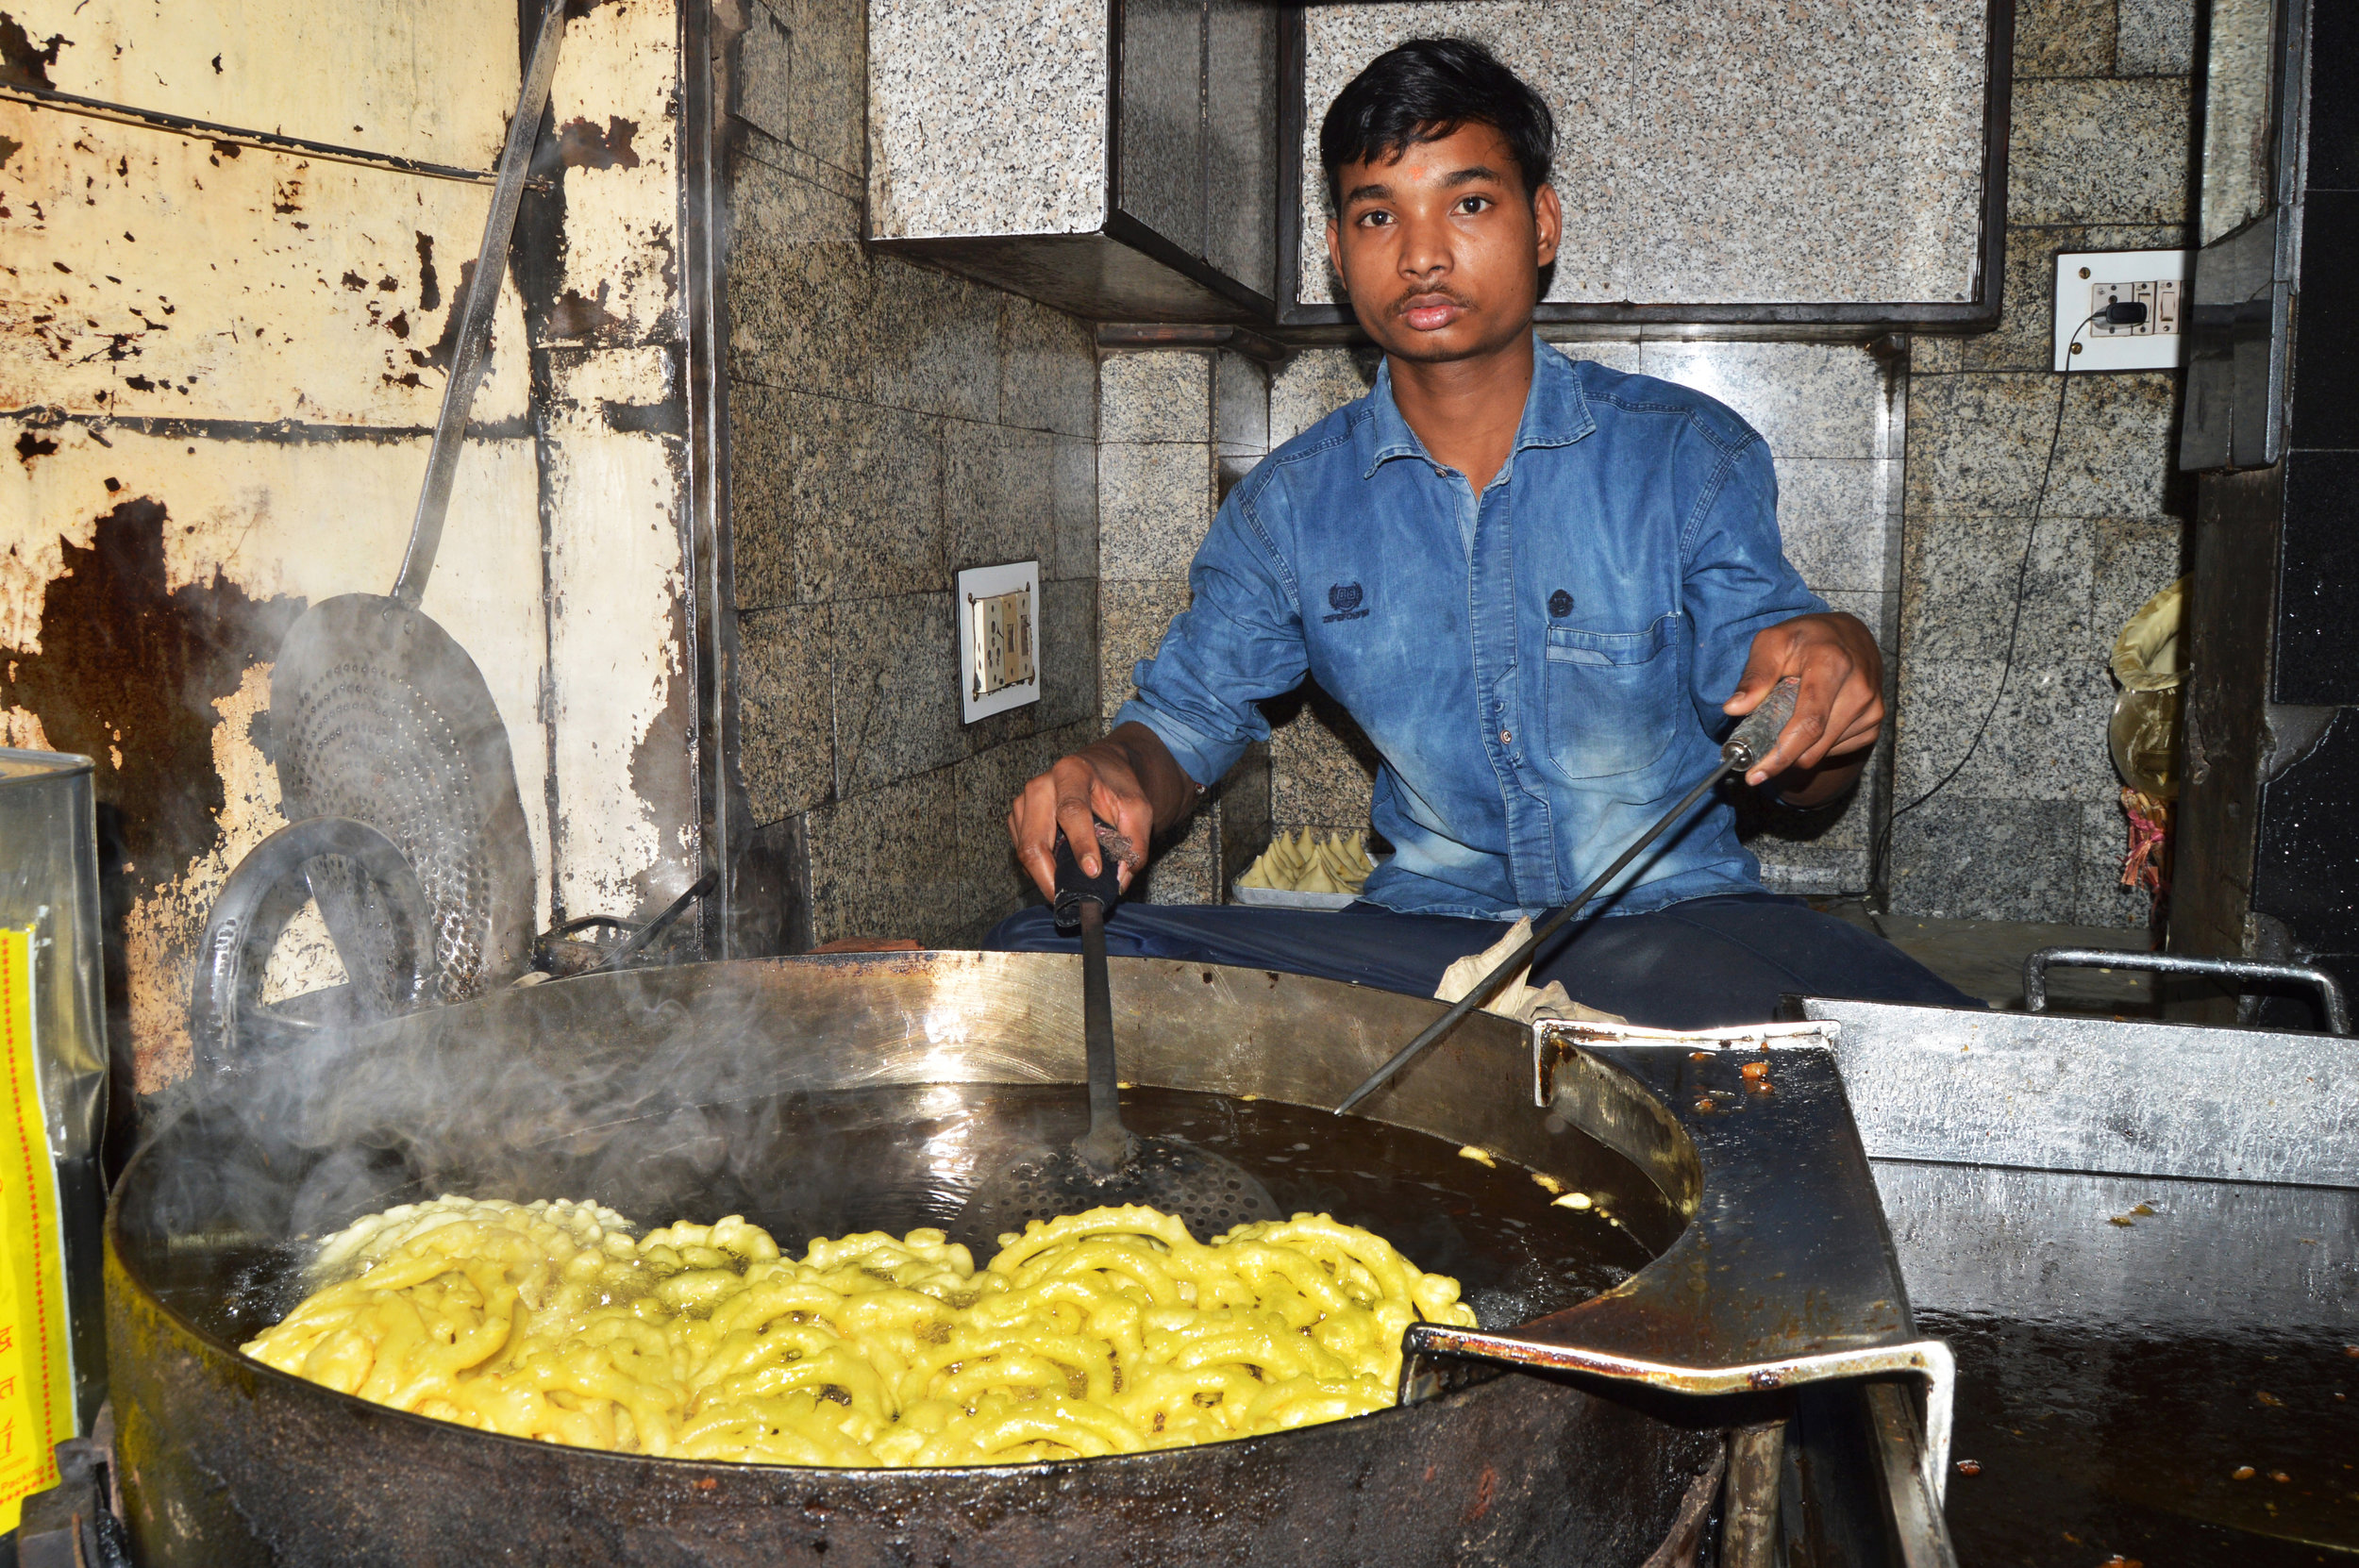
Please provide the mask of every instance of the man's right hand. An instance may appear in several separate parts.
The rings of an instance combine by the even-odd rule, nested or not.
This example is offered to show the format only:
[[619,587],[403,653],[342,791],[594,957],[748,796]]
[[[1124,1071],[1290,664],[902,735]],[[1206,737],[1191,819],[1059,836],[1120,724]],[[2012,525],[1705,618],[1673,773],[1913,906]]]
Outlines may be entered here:
[[1137,723],[1124,724],[1103,740],[1058,760],[1048,771],[1030,779],[1011,806],[1007,825],[1019,859],[1045,895],[1055,896],[1055,838],[1062,827],[1085,875],[1099,875],[1100,853],[1095,822],[1109,823],[1141,857],[1117,868],[1118,886],[1126,889],[1144,865],[1144,851],[1158,831],[1180,821],[1197,791],[1152,731]]

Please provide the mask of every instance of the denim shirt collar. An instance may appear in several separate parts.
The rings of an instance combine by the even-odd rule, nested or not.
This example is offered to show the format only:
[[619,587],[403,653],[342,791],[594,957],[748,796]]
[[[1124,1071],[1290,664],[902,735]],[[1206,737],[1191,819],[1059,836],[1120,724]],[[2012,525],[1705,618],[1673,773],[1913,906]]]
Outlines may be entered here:
[[[1533,378],[1507,469],[1512,472],[1514,454],[1532,446],[1564,446],[1578,441],[1595,429],[1575,363],[1534,336]],[[1355,440],[1363,461],[1362,479],[1371,479],[1382,464],[1398,457],[1430,460],[1419,439],[1402,417],[1393,397],[1389,358],[1380,362],[1377,380],[1365,403],[1372,416],[1360,425]]]

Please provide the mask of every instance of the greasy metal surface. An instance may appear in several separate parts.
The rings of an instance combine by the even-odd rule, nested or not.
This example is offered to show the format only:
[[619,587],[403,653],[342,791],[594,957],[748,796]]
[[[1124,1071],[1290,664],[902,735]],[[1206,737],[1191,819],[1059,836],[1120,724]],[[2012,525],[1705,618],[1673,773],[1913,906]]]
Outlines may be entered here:
[[1656,1262],[1612,1292],[1503,1332],[1418,1323],[1405,1335],[1404,1398],[1447,1383],[1438,1359],[1464,1358],[1626,1380],[1682,1394],[1717,1395],[1835,1379],[1908,1376],[1925,1383],[1925,1450],[1936,1491],[1947,1462],[1955,1367],[1941,1343],[1918,1339],[1869,1171],[1821,1025],[1782,1025],[1687,1034],[1545,1019],[1533,1027],[1534,1077],[1541,1102],[1565,1120],[1607,1129],[1614,1146],[1633,1154],[1648,1141],[1646,1121],[1631,1114],[1631,1084],[1651,1093],[1694,1150],[1696,1183],[1681,1201],[1692,1222]]
[[[762,1563],[820,1551],[851,1563],[1641,1562],[1660,1543],[1720,1442],[1544,1377],[1500,1377],[1409,1410],[1243,1443],[1064,1464],[945,1472],[845,1472],[663,1461],[510,1441],[382,1410],[248,1363],[160,1304],[151,1286],[173,1267],[175,1236],[210,1246],[231,1230],[266,1240],[382,1205],[388,1179],[365,1150],[390,1143],[528,1186],[535,1171],[595,1152],[617,1118],[665,1120],[795,1090],[900,1083],[1072,1081],[1079,1070],[1078,959],[1052,956],[943,953],[746,961],[557,981],[362,1032],[249,1081],[240,1098],[177,1125],[125,1173],[109,1223],[109,1320],[125,1476],[144,1562],[447,1560],[496,1542],[519,1560]],[[1111,981],[1116,1022],[1141,1041],[1123,1069],[1134,1082],[1327,1104],[1436,1004],[1297,977],[1148,960],[1116,960]],[[1558,1173],[1661,1243],[1679,1228],[1677,1203],[1565,1118],[1545,1118],[1529,1104],[1530,1049],[1515,1026],[1489,1016],[1471,1021],[1372,1106],[1376,1115]],[[208,1157],[176,1165],[171,1140],[192,1141]]]
[[2023,962],[2023,990],[2025,1011],[2038,1013],[2047,1009],[2047,971],[2052,967],[2096,967],[2239,980],[2265,981],[2306,987],[2317,991],[2329,1031],[2341,1037],[2351,1034],[2350,1013],[2340,982],[2315,964],[2268,963],[2236,959],[2193,958],[2174,954],[2130,952],[2102,948],[2048,947],[2030,954]]
[[1873,1158],[2019,1166],[2050,1170],[2359,1186],[2359,1051],[2340,1038],[2170,1024],[1961,1010],[1813,998],[1802,1004],[1807,1016],[1841,1025],[1834,1047],[1860,1135]]

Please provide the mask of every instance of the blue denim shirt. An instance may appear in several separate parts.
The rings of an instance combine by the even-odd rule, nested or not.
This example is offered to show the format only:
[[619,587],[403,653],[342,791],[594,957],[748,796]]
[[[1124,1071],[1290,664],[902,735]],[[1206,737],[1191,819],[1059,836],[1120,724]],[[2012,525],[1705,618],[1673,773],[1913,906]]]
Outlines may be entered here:
[[[1504,919],[1565,903],[1716,762],[1718,741],[1734,723],[1719,710],[1738,682],[1755,632],[1825,608],[1781,554],[1772,461],[1763,439],[1724,405],[1687,388],[1569,359],[1543,344],[1513,453],[1479,497],[1464,475],[1430,459],[1393,402],[1388,368],[1371,391],[1276,450],[1230,493],[1191,566],[1192,604],[1134,674],[1139,694],[1115,716],[1150,726],[1193,780],[1216,781],[1269,726],[1256,706],[1312,676],[1351,712],[1380,756],[1371,820],[1397,854],[1368,880],[1366,899],[1400,910]],[[1736,840],[1732,806],[1711,796],[1600,896],[1613,913],[1635,913],[1699,895],[1760,890],[1757,860]]]

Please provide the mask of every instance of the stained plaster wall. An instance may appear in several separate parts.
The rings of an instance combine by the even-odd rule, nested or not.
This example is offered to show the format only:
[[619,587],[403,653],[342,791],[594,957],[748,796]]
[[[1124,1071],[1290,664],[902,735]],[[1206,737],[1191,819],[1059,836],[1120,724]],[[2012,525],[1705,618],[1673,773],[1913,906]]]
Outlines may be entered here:
[[[1096,366],[1091,328],[1036,304],[864,250],[862,244],[864,8],[860,0],[751,1],[728,18],[728,361],[743,775],[761,841],[797,890],[786,946],[861,936],[911,937],[936,946],[969,943],[1027,896],[1003,827],[1008,802],[1024,780],[1097,732]],[[970,725],[961,723],[952,595],[959,569],[1029,559],[1041,561],[1043,700]]]
[[[0,489],[0,703],[8,742],[94,756],[109,905],[112,1043],[125,1080],[152,1092],[186,1072],[190,948],[226,872],[280,823],[276,782],[257,729],[278,638],[311,600],[389,588],[400,561],[443,385],[450,313],[478,237],[490,188],[0,102],[0,437],[11,453]],[[678,892],[697,860],[682,645],[677,364],[677,16],[661,0],[606,0],[574,20],[552,91],[554,194],[530,195],[440,561],[422,606],[473,654],[510,733],[537,868],[540,913],[629,913]],[[479,170],[494,159],[520,74],[515,9],[400,0],[355,15],[276,0],[175,10],[109,0],[13,0],[0,23],[7,79],[148,110]],[[271,992],[306,990],[338,976],[315,918],[273,956]]]
[[[2034,535],[2031,517],[2065,379],[2049,371],[2055,252],[2190,246],[2189,172],[2196,24],[2194,0],[2018,0],[2003,317],[1998,330],[1972,338],[1917,340],[1912,351],[1896,799],[1904,808],[1957,769],[1937,795],[1894,823],[1890,899],[1898,913],[2123,926],[2147,923],[2148,899],[2118,885],[2127,835],[2104,734],[2116,692],[2105,665],[2120,625],[2181,572],[2189,493],[2172,467],[2183,377],[2173,371],[2072,378],[2052,475]],[[2026,543],[2031,547],[2011,672],[2000,682]]]

